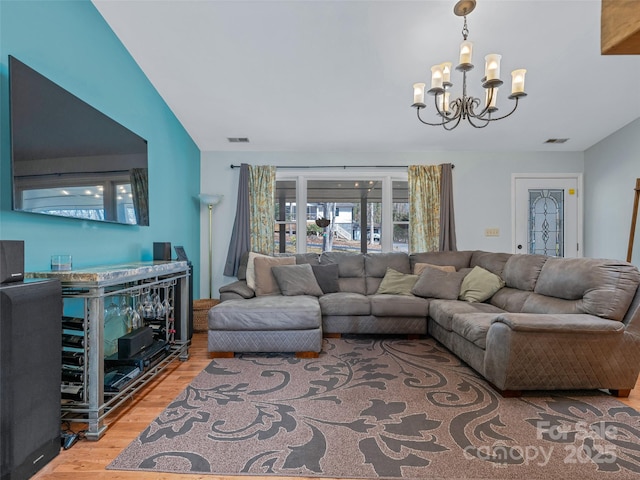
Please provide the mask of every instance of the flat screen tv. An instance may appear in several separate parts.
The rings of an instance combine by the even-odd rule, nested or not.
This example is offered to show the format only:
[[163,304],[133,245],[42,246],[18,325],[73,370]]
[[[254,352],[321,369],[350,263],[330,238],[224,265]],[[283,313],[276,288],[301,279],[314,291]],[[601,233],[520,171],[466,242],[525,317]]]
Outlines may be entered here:
[[9,60],[10,116],[13,200],[13,209],[19,211],[133,225],[149,225],[147,141],[10,55]]

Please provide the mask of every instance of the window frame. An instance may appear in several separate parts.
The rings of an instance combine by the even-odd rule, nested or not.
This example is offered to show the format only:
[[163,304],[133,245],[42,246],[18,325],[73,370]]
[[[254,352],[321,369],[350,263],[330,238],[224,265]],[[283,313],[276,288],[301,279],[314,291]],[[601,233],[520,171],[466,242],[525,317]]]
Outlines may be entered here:
[[[276,169],[276,181],[294,181],[296,188],[296,232],[306,232],[307,181],[324,180],[363,180],[361,179],[380,181],[382,186],[381,239],[380,243],[382,252],[393,252],[393,228],[394,224],[393,217],[393,181],[400,181],[408,182],[408,171],[399,171],[392,169],[385,169],[379,168],[373,169],[361,168],[346,170],[343,166],[319,171],[300,168]],[[307,252],[306,235],[305,242],[296,241],[296,253],[302,254]],[[300,215],[299,205],[305,205],[304,215]],[[276,224],[283,223],[276,220]]]

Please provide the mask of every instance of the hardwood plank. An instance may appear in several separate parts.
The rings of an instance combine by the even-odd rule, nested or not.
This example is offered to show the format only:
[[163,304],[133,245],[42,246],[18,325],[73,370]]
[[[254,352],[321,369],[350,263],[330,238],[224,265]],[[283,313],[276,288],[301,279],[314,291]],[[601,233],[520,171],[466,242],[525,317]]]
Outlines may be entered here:
[[[105,470],[106,466],[154,419],[160,414],[169,403],[190,383],[193,378],[209,364],[211,360],[208,355],[206,333],[195,333],[190,351],[190,359],[185,362],[176,362],[134,397],[131,403],[122,407],[106,418],[106,422],[109,427],[104,436],[97,442],[81,440],[70,449],[63,452],[33,477],[34,479],[63,480],[77,480],[81,478],[120,480],[171,480],[178,479],[201,480],[244,480],[262,478],[247,476],[185,475],[148,472],[133,472],[110,470]],[[640,411],[640,380],[629,397],[618,400]],[[269,476],[269,480],[318,480],[310,478]],[[340,480],[334,477],[324,480]]]

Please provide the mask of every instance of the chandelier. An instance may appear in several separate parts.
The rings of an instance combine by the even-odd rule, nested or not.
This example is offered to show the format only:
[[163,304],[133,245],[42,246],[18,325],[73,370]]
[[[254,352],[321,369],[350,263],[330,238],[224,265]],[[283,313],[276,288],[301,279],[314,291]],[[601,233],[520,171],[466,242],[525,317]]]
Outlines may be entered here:
[[514,113],[517,108],[519,98],[526,96],[524,85],[526,69],[519,69],[512,72],[512,86],[511,93],[508,98],[515,101],[513,108],[509,113],[498,117],[491,116],[498,111],[497,103],[498,89],[504,82],[500,79],[500,66],[501,54],[490,54],[485,57],[485,72],[481,82],[485,90],[483,107],[481,98],[467,96],[467,73],[475,67],[471,62],[473,45],[468,39],[467,15],[473,11],[476,5],[476,0],[459,0],[454,7],[455,15],[464,17],[464,26],[462,31],[463,41],[460,47],[459,65],[454,68],[462,73],[462,96],[450,102],[450,89],[453,85],[450,80],[452,62],[447,62],[432,66],[431,88],[426,92],[435,97],[435,108],[440,120],[434,123],[427,122],[421,118],[420,111],[426,107],[425,100],[425,83],[417,83],[413,84],[414,94],[414,100],[412,106],[416,108],[419,121],[429,126],[441,126],[448,130],[452,130],[460,124],[461,120],[466,119],[474,128],[484,128],[491,122],[503,119]]

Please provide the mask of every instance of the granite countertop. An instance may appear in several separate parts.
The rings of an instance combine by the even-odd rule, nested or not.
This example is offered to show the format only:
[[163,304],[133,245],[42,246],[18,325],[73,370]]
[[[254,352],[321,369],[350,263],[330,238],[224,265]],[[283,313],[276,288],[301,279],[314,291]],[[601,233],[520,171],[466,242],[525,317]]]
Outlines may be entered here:
[[25,278],[56,278],[65,283],[116,284],[140,279],[152,276],[157,276],[168,275],[179,272],[188,272],[188,264],[184,261],[150,261],[146,262],[131,262],[123,264],[118,264],[89,267],[64,271],[54,271],[26,272]]

